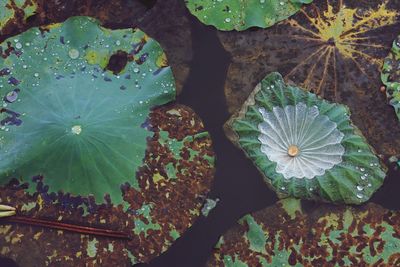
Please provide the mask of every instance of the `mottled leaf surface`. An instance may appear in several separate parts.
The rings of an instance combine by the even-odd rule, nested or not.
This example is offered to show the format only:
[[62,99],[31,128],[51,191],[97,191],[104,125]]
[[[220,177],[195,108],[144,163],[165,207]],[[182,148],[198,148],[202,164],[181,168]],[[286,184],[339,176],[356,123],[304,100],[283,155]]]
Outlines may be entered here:
[[213,267],[222,266],[232,267],[259,266],[394,266],[400,265],[400,256],[399,252],[400,242],[399,230],[400,216],[399,212],[387,210],[378,205],[371,203],[362,207],[353,207],[325,205],[318,206],[295,199],[287,199],[279,202],[275,205],[247,215],[240,219],[236,225],[223,235],[215,248],[207,266]]
[[234,30],[241,31],[253,27],[267,28],[285,19],[299,11],[303,3],[311,3],[313,0],[229,0],[185,0],[187,6],[191,13],[197,17],[201,22],[207,25],[211,25],[215,27],[219,30],[227,31]]
[[[252,161],[263,175],[266,182],[281,197],[291,196],[296,198],[321,200],[327,202],[358,204],[367,201],[376,190],[382,185],[385,175],[378,158],[374,154],[363,136],[359,135],[359,131],[352,123],[349,118],[349,111],[346,106],[328,102],[311,93],[305,91],[300,88],[286,85],[280,73],[272,73],[266,77],[252,93],[239,112],[230,119],[226,125],[227,135]],[[296,106],[298,104],[317,108],[324,121],[331,121],[340,134],[339,143],[344,152],[340,157],[340,161],[333,164],[320,175],[299,178],[294,176],[287,177],[278,171],[277,162],[263,151],[260,134],[265,136],[259,127],[266,121],[259,109],[275,113],[277,108],[284,108]],[[318,134],[326,124],[321,124],[317,121],[313,121],[309,130],[304,130],[304,126],[299,128],[305,135],[304,139],[291,138],[302,134],[293,129],[296,123],[308,119],[299,112],[292,117],[287,114],[283,121],[275,124],[269,129],[271,136],[266,138],[268,143],[273,143],[268,149],[279,146],[283,146],[286,154],[287,146],[292,143],[284,144],[284,136],[288,136],[288,140],[299,142],[300,153],[308,153],[307,161],[300,161],[299,166],[295,166],[295,171],[322,166],[331,159],[330,154],[335,158],[339,155],[337,151],[332,151],[332,145],[338,137],[331,138],[325,133],[318,138]],[[278,129],[279,123],[289,124],[283,133],[275,134]],[[324,147],[320,150],[313,148],[306,151],[307,143],[315,143],[317,148]],[[288,157],[290,161],[299,159]],[[294,120],[296,116],[302,119]],[[289,164],[284,165],[287,170]],[[328,139],[326,147],[324,142]]]
[[400,121],[400,37],[398,37],[393,43],[392,49],[389,55],[385,60],[381,76],[383,82],[386,86],[386,92],[389,102],[393,107],[397,116]]
[[[2,227],[3,234],[0,240],[3,255],[13,258],[23,266],[33,259],[40,267],[62,261],[64,266],[91,262],[95,265],[108,261],[119,262],[121,267],[129,263],[145,262],[165,251],[193,222],[199,214],[213,177],[213,155],[210,138],[199,118],[187,107],[177,105],[161,106],[175,100],[175,82],[160,45],[138,29],[110,30],[100,27],[97,21],[86,17],[74,17],[61,24],[50,25],[46,28],[35,28],[1,43],[0,93],[2,106],[0,116],[0,164],[1,202],[17,207],[20,214],[128,232],[133,241],[117,241],[45,229],[34,229],[20,225],[7,225]],[[28,247],[32,254],[25,255]]]
[[17,17],[20,22],[25,22],[30,16],[34,15],[38,8],[37,3],[34,1],[27,0],[27,1],[21,0],[23,1],[9,0],[1,0],[0,3],[0,33],[3,33],[4,29],[10,25],[16,23]]
[[229,69],[225,92],[230,111],[234,112],[243,102],[259,81],[268,73],[275,71],[282,73],[286,81],[290,81],[329,100],[345,104],[350,107],[353,120],[380,155],[388,156],[400,154],[400,125],[391,107],[386,104],[386,97],[380,90],[381,86],[380,73],[384,59],[388,55],[393,41],[398,36],[399,26],[400,3],[394,0],[380,1],[321,0],[305,6],[294,16],[270,28],[243,32],[218,32],[225,48],[232,54],[232,63]]

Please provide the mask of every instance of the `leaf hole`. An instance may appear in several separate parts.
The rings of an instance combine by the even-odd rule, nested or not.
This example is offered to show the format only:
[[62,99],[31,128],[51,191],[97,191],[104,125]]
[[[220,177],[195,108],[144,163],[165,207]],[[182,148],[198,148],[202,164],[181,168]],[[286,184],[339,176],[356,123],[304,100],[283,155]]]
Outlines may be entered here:
[[115,75],[119,74],[126,66],[128,61],[128,56],[127,52],[119,50],[120,51],[118,51],[110,57],[109,61],[106,67],[106,70],[112,71],[114,74]]

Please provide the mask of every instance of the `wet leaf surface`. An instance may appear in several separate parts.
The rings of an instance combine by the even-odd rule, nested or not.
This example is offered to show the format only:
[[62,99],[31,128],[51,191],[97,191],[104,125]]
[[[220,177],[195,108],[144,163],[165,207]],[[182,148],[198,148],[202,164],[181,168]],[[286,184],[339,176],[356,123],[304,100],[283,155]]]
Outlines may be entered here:
[[132,0],[124,1],[120,0],[114,1],[96,1],[86,0],[82,1],[32,0],[19,1],[11,0],[0,0],[0,7],[5,6],[4,13],[0,13],[0,41],[20,33],[32,27],[46,25],[50,23],[62,22],[69,17],[81,15],[94,17],[100,20],[103,26],[114,29],[121,28],[130,28],[137,26],[144,30],[147,34],[161,43],[161,45],[168,55],[169,63],[173,68],[178,93],[181,92],[183,84],[189,73],[189,65],[192,58],[191,41],[191,35],[189,21],[186,15],[187,11],[184,4],[180,1],[169,0],[167,1],[148,1]]
[[399,245],[400,247],[399,224],[400,216],[398,212],[385,209],[378,205],[371,203],[357,208],[353,207],[326,205],[319,205],[294,199],[285,199],[272,206],[245,216],[239,220],[237,224],[224,234],[215,248],[212,256],[207,266],[338,266],[397,266],[400,262]]
[[185,0],[187,6],[191,13],[199,19],[203,23],[207,25],[211,25],[215,27],[219,30],[229,31],[230,30],[236,30],[241,31],[253,27],[267,28],[289,17],[299,11],[303,3],[311,3],[313,0],[274,0],[270,1],[260,0],[247,0],[243,1],[237,0]]
[[59,264],[64,266],[88,265],[92,266],[117,264],[123,266],[139,262],[146,262],[162,253],[190,226],[199,215],[212,182],[214,170],[214,154],[211,147],[211,140],[200,119],[191,109],[181,105],[158,106],[173,101],[175,97],[174,80],[161,46],[139,30],[109,30],[99,27],[95,20],[84,17],[74,17],[64,23],[29,31],[2,43],[2,68],[0,92],[2,96],[0,148],[1,166],[0,180],[2,185],[0,202],[17,207],[22,215],[122,231],[131,237],[132,241],[121,241],[20,225],[3,225],[0,229],[2,254],[15,260],[23,266],[33,262],[39,266]]
[[379,154],[387,156],[400,154],[400,126],[390,106],[386,104],[385,96],[381,91],[380,70],[394,40],[398,34],[400,7],[398,1],[371,1],[321,0],[306,6],[294,16],[268,29],[242,32],[220,32],[219,36],[225,47],[232,54],[232,63],[228,72],[228,79],[225,86],[225,92],[231,113],[241,105],[258,82],[269,72],[278,71],[284,75],[286,81],[291,81],[329,100],[350,106],[353,120]]

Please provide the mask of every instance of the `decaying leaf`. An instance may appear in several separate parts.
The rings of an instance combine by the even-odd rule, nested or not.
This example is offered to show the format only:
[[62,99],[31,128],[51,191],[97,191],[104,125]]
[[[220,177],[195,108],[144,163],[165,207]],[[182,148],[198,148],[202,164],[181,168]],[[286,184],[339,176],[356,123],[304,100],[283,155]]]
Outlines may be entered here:
[[385,60],[381,76],[383,82],[386,86],[386,93],[391,105],[394,107],[397,116],[400,121],[400,35],[393,43],[392,49],[389,55]]
[[357,128],[351,123],[349,110],[346,106],[328,102],[300,88],[286,85],[280,73],[271,73],[256,87],[238,113],[229,120],[226,125],[227,135],[252,161],[263,175],[266,182],[281,197],[289,196],[304,199],[313,199],[336,203],[359,204],[368,200],[371,196],[382,184],[386,173],[381,169],[379,160]]
[[122,241],[20,225],[3,225],[0,229],[2,233],[0,240],[1,254],[14,259],[22,266],[35,264],[41,266],[60,264],[64,266],[91,265],[110,265],[123,266],[139,262],[146,262],[166,250],[198,217],[213,178],[214,160],[210,138],[201,121],[189,108],[174,104],[163,106],[175,99],[175,82],[160,45],[138,29],[110,30],[100,27],[96,20],[86,17],[74,17],[61,24],[51,25],[45,28],[35,28],[7,40],[0,45],[0,93],[1,97],[0,124],[0,202],[17,208],[18,214],[127,232],[132,240]]
[[240,106],[259,81],[268,73],[275,71],[282,73],[286,81],[290,81],[331,101],[345,104],[350,107],[353,121],[360,129],[379,154],[387,156],[400,155],[400,125],[390,106],[386,104],[385,95],[380,92],[381,85],[380,74],[384,59],[388,54],[393,41],[399,33],[400,21],[400,2],[392,0],[372,0],[362,1],[340,0],[321,0],[304,6],[302,10],[290,18],[270,28],[243,32],[218,32],[219,36],[225,47],[232,55],[232,63],[229,69],[225,89],[228,105],[232,113]]
[[219,30],[229,31],[230,30],[236,30],[241,31],[253,27],[267,28],[289,17],[299,11],[304,3],[311,3],[313,0],[199,0],[185,0],[187,6],[191,13],[197,17],[201,22],[207,25],[211,25],[215,27]]
[[400,238],[399,234],[400,216],[399,212],[387,210],[378,205],[372,203],[361,207],[342,207],[329,205],[315,206],[307,208],[310,203],[305,203],[295,199],[285,199],[272,206],[245,216],[231,229],[223,235],[215,248],[207,266],[213,267],[220,266],[232,267],[263,266],[398,266],[400,262]]

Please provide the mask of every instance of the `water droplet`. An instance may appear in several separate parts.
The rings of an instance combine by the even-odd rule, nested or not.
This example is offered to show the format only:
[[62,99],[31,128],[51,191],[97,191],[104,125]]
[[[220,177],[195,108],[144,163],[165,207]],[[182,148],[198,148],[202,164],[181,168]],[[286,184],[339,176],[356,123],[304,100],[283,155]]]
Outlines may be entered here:
[[22,44],[20,43],[16,43],[15,47],[18,49],[21,49],[22,48]]
[[138,73],[140,71],[139,68],[136,67],[133,69],[134,73]]
[[34,77],[39,77],[39,73],[34,73]]
[[362,191],[364,188],[362,186],[358,185],[357,188],[358,191]]
[[228,23],[232,20],[230,18],[226,18],[225,21],[226,22]]
[[18,91],[20,90],[16,91],[18,90],[14,90],[10,92],[6,95],[6,97],[5,98],[7,102],[12,103],[16,101],[18,97]]
[[81,134],[82,130],[82,127],[80,125],[76,125],[71,128],[71,132],[76,135],[77,135]]
[[357,198],[362,199],[364,196],[360,193],[358,193],[356,194]]
[[69,52],[69,57],[72,59],[76,59],[78,58],[80,54],[78,50],[76,49],[71,49]]

